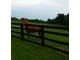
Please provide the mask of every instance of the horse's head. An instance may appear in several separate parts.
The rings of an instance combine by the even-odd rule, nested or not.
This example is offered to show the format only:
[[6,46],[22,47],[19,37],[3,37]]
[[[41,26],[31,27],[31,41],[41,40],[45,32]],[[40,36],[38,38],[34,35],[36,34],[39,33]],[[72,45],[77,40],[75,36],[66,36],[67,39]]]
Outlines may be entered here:
[[26,18],[21,18],[23,24],[29,24],[28,19]]

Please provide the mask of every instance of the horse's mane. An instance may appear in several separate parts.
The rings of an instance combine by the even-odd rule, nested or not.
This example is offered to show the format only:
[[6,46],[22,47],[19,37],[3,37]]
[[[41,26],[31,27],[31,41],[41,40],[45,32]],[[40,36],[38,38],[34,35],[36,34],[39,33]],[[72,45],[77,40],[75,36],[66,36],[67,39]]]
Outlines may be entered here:
[[29,24],[28,19],[26,18],[21,18],[23,24]]

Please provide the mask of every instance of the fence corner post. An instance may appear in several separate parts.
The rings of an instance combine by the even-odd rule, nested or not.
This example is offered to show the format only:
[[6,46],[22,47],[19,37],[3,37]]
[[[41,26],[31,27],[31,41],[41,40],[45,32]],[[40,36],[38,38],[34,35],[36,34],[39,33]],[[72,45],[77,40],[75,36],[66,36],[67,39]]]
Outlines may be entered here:
[[23,24],[21,24],[21,40],[25,39],[24,38],[24,31]]

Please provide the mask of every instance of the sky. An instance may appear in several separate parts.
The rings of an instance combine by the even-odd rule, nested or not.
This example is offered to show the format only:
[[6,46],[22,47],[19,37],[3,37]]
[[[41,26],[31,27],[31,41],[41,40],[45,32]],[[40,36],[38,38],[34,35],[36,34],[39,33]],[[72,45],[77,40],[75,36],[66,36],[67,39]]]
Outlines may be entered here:
[[21,17],[32,19],[38,19],[47,20],[49,18],[53,19],[54,18],[58,15],[57,14],[61,13],[65,14],[69,13],[69,1],[67,0],[12,0],[11,5],[11,15],[12,17],[23,18]]

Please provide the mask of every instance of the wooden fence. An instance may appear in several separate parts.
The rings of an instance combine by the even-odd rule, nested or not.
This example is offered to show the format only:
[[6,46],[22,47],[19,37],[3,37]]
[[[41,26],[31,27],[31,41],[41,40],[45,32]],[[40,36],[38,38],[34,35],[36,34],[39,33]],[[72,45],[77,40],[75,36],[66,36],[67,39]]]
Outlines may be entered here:
[[[41,27],[40,33],[41,31],[41,37],[39,36],[34,35],[30,34],[24,33],[25,28],[23,24],[19,23],[12,23],[11,24],[16,26],[11,26],[11,28],[18,29],[20,29],[20,32],[12,31],[11,32],[17,33],[21,35],[21,37],[18,37],[13,35],[13,37],[20,38],[21,40],[25,40],[36,44],[50,48],[51,48],[58,51],[68,54],[69,54],[69,52],[61,49],[50,46],[45,44],[45,40],[47,40],[58,44],[62,44],[68,46],[69,46],[69,43],[59,41],[47,38],[48,37],[44,37],[44,33],[55,34],[57,35],[69,37],[69,34],[61,33],[48,31],[45,31],[44,28],[54,28],[59,29],[68,30],[70,28],[66,27],[67,28],[63,27],[59,27],[55,26],[57,27],[53,26],[50,26],[42,25],[28,24],[30,26],[36,26]],[[34,36],[32,37],[40,38],[41,39],[41,43],[34,42],[24,38],[24,35]]]

